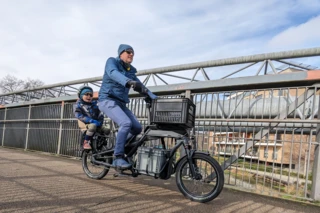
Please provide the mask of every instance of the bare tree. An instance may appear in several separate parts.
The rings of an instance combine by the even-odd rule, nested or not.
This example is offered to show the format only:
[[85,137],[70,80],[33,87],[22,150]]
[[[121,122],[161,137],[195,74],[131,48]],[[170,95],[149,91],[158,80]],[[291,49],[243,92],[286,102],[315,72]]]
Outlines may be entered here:
[[44,85],[44,82],[38,79],[32,79],[28,78],[28,79],[24,81],[24,89],[33,89]]
[[1,79],[0,82],[0,89],[1,93],[6,93],[13,92],[18,90],[31,89],[42,86],[45,84],[40,80],[36,79],[32,79],[28,78],[27,80],[22,80],[17,78],[17,77],[11,75],[7,75]]
[[1,79],[0,84],[0,88],[2,92],[3,93],[7,93],[22,89],[23,87],[23,80],[21,80],[15,77],[15,76],[8,75]]

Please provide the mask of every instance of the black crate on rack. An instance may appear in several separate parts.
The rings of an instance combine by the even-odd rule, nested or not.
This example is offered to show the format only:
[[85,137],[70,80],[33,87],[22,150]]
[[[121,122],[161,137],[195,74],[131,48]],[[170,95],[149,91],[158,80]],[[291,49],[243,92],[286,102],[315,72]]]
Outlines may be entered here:
[[178,127],[186,128],[190,128],[194,127],[195,119],[195,106],[190,99],[186,98],[173,98],[171,99],[157,99],[153,100],[152,104],[151,119],[151,123],[156,124],[170,125],[174,125]]

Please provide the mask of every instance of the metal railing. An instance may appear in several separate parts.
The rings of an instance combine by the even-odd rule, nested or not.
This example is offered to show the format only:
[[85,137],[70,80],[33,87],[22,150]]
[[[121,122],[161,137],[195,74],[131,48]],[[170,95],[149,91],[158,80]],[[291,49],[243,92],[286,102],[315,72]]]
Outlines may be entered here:
[[231,185],[242,187],[255,192],[275,196],[290,196],[307,199],[313,199],[312,194],[316,189],[317,182],[311,181],[319,174],[315,160],[315,151],[319,144],[316,138],[316,130],[320,122],[317,118],[319,106],[319,95],[315,95],[319,88],[315,86],[306,87],[282,88],[279,96],[279,88],[272,88],[257,90],[230,91],[194,94],[194,100],[197,104],[197,132],[198,149],[210,152],[225,168],[226,182]]
[[[197,93],[192,93],[193,100],[196,105],[196,135],[198,150],[207,151],[219,161],[225,167],[226,183],[231,185],[255,192],[276,196],[289,196],[306,199],[317,199],[312,196],[312,190],[318,190],[318,186],[313,181],[314,176],[318,171],[315,165],[315,151],[319,143],[316,139],[316,129],[320,123],[317,118],[319,103],[318,87],[313,85],[308,87],[281,88],[281,97],[278,88],[271,88],[256,90],[250,90]],[[0,138],[2,138],[2,146],[34,150],[56,154],[79,157],[79,143],[81,135],[73,114],[73,102],[62,102],[48,105],[32,105],[16,108],[6,108],[0,110]],[[146,124],[147,113],[142,98],[133,98],[128,106],[136,115],[142,123]],[[278,118],[284,112],[285,116]],[[291,104],[293,110],[289,110]]]
[[[277,52],[253,55],[230,58],[213,60],[194,63],[149,69],[139,71],[137,75],[145,85],[152,86],[164,86],[160,90],[170,91],[176,89],[180,89],[175,85],[171,85],[178,82],[181,83],[198,82],[200,84],[193,84],[193,89],[203,85],[210,86],[214,85],[210,81],[215,79],[219,79],[222,85],[227,85],[228,81],[230,77],[242,76],[276,75],[282,72],[288,68],[303,70],[305,71],[318,69],[316,67],[296,62],[288,59],[311,57],[320,56],[320,46],[314,48],[302,49],[289,51]],[[17,103],[29,101],[46,99],[69,96],[75,95],[80,85],[89,85],[93,87],[100,87],[102,83],[102,76],[82,79],[43,86],[26,90],[23,90],[0,94],[0,104]],[[287,82],[291,79],[282,79]],[[247,83],[240,80],[240,83]],[[278,77],[271,77],[276,79]],[[218,70],[213,68],[219,68]]]
[[[267,75],[267,66],[271,66],[272,71],[276,71],[271,60],[278,61],[308,70],[307,66],[282,60],[287,58],[320,55],[320,48],[314,48],[304,52],[292,52],[284,54],[265,54],[249,57],[243,57],[191,64],[182,67],[178,66],[150,70],[139,74],[156,75],[179,69],[194,68],[198,67],[193,77],[186,83],[163,85],[148,87],[160,97],[169,96],[184,95],[192,98],[196,106],[196,121],[195,134],[197,141],[197,149],[207,151],[218,160],[225,170],[226,184],[259,193],[267,194],[277,197],[288,196],[305,199],[320,200],[320,156],[319,143],[320,139],[319,102],[320,71],[306,71],[268,75],[258,76],[263,67]],[[70,156],[79,156],[79,143],[81,134],[73,114],[73,104],[76,99],[76,95],[66,96],[51,94],[52,98],[35,100],[27,97],[25,102],[14,101],[16,96],[25,97],[38,90],[33,91],[21,91],[12,94],[2,95],[3,100],[11,100],[4,108],[0,108],[0,135],[1,145],[7,147],[13,147]],[[223,78],[213,81],[203,69],[204,67],[246,63],[250,62],[254,63],[263,60],[255,76],[240,78]],[[143,124],[146,125],[147,117],[146,107],[142,99],[135,94],[131,94],[131,102],[128,106]],[[195,81],[195,75],[199,70],[203,74],[205,81]],[[65,84],[58,84],[62,87],[70,86],[81,81]],[[88,79],[80,82],[95,82],[100,79]],[[42,88],[42,90],[49,90],[59,85]]]

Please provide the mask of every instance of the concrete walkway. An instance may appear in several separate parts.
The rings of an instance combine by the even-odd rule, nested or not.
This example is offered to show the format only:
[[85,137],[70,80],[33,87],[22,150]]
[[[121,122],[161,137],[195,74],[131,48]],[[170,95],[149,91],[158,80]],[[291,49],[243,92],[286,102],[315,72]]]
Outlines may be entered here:
[[130,212],[183,212],[187,213],[204,212],[227,213],[235,212],[240,213],[254,212],[257,213],[271,213],[282,212],[294,213],[298,212],[319,213],[320,207],[252,194],[233,190],[225,188],[219,197],[208,203],[204,204],[192,202],[182,196],[176,187],[174,179],[166,181],[158,180],[145,176],[141,176],[137,178],[125,177],[114,178],[111,171],[103,180],[95,180],[87,178],[83,171],[79,160],[70,159],[14,149],[0,148],[0,212],[97,212],[119,213]]

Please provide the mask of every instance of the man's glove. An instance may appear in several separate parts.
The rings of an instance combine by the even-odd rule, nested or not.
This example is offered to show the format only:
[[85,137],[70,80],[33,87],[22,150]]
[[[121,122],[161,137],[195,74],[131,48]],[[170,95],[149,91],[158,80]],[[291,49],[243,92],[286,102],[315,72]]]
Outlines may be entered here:
[[103,124],[102,123],[96,120],[93,119],[89,122],[94,124],[98,127],[99,127]]
[[147,93],[147,89],[144,86],[144,85],[137,81],[135,81],[131,80],[127,82],[126,86],[128,87],[132,87],[134,91],[138,92],[142,94],[146,94]]

